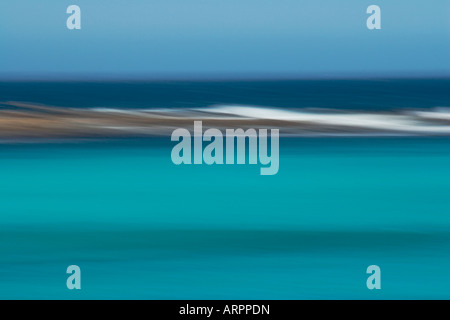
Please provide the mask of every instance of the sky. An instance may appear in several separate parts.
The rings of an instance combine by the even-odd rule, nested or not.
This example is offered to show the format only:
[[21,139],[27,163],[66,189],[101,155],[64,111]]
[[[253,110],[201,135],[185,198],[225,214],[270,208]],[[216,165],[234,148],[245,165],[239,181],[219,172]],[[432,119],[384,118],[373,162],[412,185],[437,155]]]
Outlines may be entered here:
[[[310,77],[384,75],[450,75],[450,1],[446,0],[240,0],[49,0],[1,0],[0,5],[0,78],[93,77],[139,77],[148,78],[269,76]],[[81,8],[81,30],[70,30],[66,28],[67,7],[74,4]],[[381,8],[381,30],[370,30],[366,27],[367,7],[374,4]]]

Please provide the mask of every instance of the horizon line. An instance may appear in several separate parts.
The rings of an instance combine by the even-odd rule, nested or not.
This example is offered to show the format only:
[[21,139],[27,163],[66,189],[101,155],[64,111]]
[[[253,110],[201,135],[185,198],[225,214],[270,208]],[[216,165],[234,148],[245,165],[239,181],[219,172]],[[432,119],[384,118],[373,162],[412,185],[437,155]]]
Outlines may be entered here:
[[90,73],[68,73],[38,74],[28,74],[18,73],[0,74],[0,82],[104,82],[116,82],[125,81],[146,82],[169,81],[268,81],[323,80],[370,80],[435,79],[450,79],[450,72],[395,72],[364,73],[350,72],[347,73],[329,72],[327,73],[305,73],[301,74],[275,73],[205,73],[201,74],[185,73],[171,74],[167,73],[153,74],[144,74]]

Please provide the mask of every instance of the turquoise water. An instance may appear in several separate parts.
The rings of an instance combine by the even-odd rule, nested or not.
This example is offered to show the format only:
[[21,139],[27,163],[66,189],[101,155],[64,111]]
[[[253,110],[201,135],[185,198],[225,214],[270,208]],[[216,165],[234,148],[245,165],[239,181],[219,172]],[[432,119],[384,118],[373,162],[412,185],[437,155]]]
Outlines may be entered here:
[[[141,140],[52,144],[0,145],[0,298],[51,299],[336,299],[450,299],[450,267],[450,151],[448,138],[392,138],[285,138],[280,141],[280,170],[276,176],[260,176],[258,165],[174,165],[170,159],[171,143],[169,138]],[[81,267],[81,290],[68,290],[66,268],[73,263]],[[373,263],[381,267],[381,290],[368,290],[366,268]]]

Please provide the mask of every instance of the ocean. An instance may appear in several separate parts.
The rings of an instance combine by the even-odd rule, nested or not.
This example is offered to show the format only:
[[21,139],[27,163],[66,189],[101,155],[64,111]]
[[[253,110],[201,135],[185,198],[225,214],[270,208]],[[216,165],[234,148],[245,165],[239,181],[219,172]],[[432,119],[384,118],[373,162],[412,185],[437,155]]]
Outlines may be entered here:
[[[450,141],[447,135],[341,135],[281,136],[279,172],[272,176],[260,176],[259,165],[173,165],[170,152],[174,145],[169,136],[134,136],[43,139],[5,139],[0,146],[0,299],[450,299]],[[0,107],[15,109],[5,102],[16,101],[63,108],[179,109],[207,107],[213,105],[248,105],[283,109],[348,110],[355,112],[398,112],[450,108],[450,79],[419,79],[415,80],[355,80],[170,82],[0,82]],[[78,265],[81,269],[81,290],[67,290],[68,265]],[[378,265],[381,270],[381,290],[369,290],[366,285],[369,265]]]

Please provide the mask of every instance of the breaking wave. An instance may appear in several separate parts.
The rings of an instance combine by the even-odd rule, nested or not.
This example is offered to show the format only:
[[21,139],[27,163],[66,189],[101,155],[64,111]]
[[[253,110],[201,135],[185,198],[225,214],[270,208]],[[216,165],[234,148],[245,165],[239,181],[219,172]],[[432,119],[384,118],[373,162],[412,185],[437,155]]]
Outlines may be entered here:
[[71,108],[47,106],[14,102],[1,103],[9,108],[0,109],[0,139],[19,138],[58,138],[135,136],[169,136],[175,128],[183,127],[188,129],[193,127],[193,121],[203,121],[203,128],[213,127],[218,129],[233,128],[279,128],[281,135],[305,136],[380,135],[450,135],[450,107],[436,107],[432,109],[400,109],[392,111],[364,111],[328,109],[286,109],[271,107],[240,105],[216,105],[205,108],[170,108],[148,109],[110,108]]

